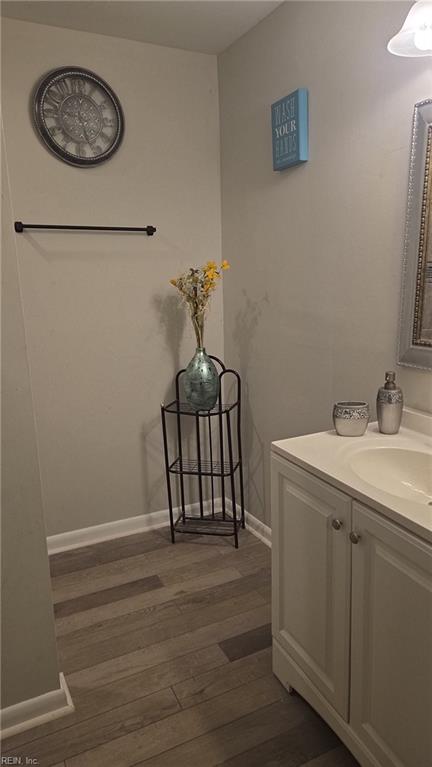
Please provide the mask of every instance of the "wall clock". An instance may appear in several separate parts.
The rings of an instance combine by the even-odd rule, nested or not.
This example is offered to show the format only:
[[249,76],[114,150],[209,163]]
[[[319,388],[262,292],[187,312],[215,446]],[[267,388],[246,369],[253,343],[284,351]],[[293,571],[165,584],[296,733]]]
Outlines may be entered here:
[[108,159],[118,148],[122,140],[124,129],[124,121],[120,101],[107,83],[91,71],[78,67],[71,66],[58,68],[45,75],[36,87],[33,106],[35,126],[45,145],[60,159],[74,166],[87,167],[96,165]]

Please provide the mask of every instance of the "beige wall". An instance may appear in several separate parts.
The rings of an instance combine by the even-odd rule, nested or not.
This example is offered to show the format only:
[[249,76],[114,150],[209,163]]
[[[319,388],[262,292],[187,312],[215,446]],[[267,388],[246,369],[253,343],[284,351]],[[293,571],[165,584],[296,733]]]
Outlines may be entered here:
[[[30,233],[16,237],[40,458],[43,498],[48,535],[150,512],[167,507],[162,461],[159,404],[168,394],[174,372],[192,356],[195,338],[167,280],[191,263],[220,258],[220,203],[217,69],[215,57],[7,19],[3,22],[3,104],[8,160],[11,172],[13,218],[29,222],[120,225],[155,225],[159,230],[153,238],[129,235]],[[123,145],[111,160],[97,168],[77,169],[64,164],[47,152],[33,131],[29,113],[29,97],[37,78],[52,68],[73,63],[91,69],[108,81],[120,98],[125,114],[126,127]],[[218,294],[208,319],[207,350],[221,356],[223,347],[222,294]]]
[[[170,388],[173,372],[192,355],[193,334],[166,280],[189,263],[221,256],[217,77],[215,57],[5,19],[3,25],[3,107],[12,194],[12,220],[133,225],[152,223],[159,228],[154,239],[139,236],[32,233],[16,237],[47,531],[52,534],[166,508],[158,408]],[[424,61],[405,61],[386,54],[385,42],[402,21],[409,3],[290,3],[277,10],[220,57],[220,82],[224,256],[234,262],[225,284],[225,360],[241,370],[247,394],[244,417],[249,473],[249,511],[268,521],[268,452],[271,439],[330,427],[331,404],[342,397],[361,397],[373,402],[385,369],[395,365],[401,255],[413,102],[430,95],[430,74]],[[72,62],[97,71],[119,94],[126,116],[126,136],[120,151],[107,163],[95,169],[73,169],[51,156],[39,142],[31,126],[27,100],[37,78],[48,69]],[[271,171],[270,103],[299,86],[310,88],[311,158],[307,165],[278,174]],[[432,410],[431,375],[398,367],[408,404]],[[210,315],[206,345],[211,352],[223,355],[222,297],[219,293]]]
[[[223,253],[235,266],[224,290],[225,356],[241,370],[247,389],[244,420],[249,474],[248,510],[269,524],[269,446],[274,439],[330,428],[332,404],[339,399],[365,399],[373,404],[386,369],[395,367],[403,237],[413,103],[432,95],[431,69],[426,60],[404,60],[387,54],[386,42],[401,25],[410,3],[309,2],[285,4],[232,46],[219,60],[221,129]],[[270,103],[302,86],[310,90],[310,159],[307,164],[279,173],[272,172],[270,117]],[[432,411],[432,374],[397,368],[409,404]]]
[[[26,341],[21,302],[16,252],[10,227],[5,227],[4,247],[2,251],[2,506],[1,530],[2,554],[1,642],[2,646],[1,695],[0,707],[4,708],[59,688],[59,682],[50,581],[33,412],[26,349]],[[11,216],[9,193],[4,157],[2,152],[2,219],[5,223]]]

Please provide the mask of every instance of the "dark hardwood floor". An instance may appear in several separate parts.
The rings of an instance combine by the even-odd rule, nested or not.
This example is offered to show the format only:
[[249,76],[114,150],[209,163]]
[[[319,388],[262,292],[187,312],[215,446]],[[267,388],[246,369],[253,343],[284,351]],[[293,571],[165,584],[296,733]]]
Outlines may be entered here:
[[271,672],[270,589],[270,550],[248,532],[242,532],[238,552],[233,548],[231,539],[186,536],[172,547],[167,529],[98,544],[50,557],[60,668],[65,674],[76,708],[74,713],[10,738],[4,742],[2,755],[36,760],[38,767],[198,767],[356,767],[357,763],[329,728],[298,695],[289,696]]

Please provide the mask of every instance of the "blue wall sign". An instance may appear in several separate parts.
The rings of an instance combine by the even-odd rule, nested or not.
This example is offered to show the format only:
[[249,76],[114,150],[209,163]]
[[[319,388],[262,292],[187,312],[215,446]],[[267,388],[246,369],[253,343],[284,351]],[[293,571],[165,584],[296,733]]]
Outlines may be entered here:
[[275,172],[308,160],[308,89],[301,88],[272,104],[271,108],[272,126],[273,166]]

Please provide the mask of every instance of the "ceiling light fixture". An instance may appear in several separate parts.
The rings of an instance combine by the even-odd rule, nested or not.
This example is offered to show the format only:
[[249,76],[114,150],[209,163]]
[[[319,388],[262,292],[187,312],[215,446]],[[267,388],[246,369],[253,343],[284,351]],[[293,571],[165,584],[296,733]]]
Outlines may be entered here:
[[387,46],[388,51],[395,55],[407,57],[413,57],[432,56],[432,0],[418,0],[410,10],[402,27],[398,33],[390,40]]

